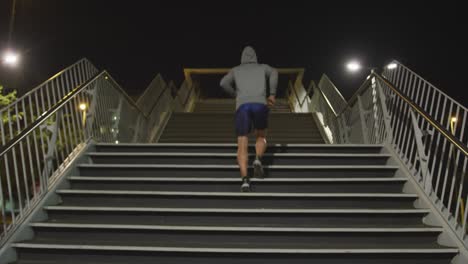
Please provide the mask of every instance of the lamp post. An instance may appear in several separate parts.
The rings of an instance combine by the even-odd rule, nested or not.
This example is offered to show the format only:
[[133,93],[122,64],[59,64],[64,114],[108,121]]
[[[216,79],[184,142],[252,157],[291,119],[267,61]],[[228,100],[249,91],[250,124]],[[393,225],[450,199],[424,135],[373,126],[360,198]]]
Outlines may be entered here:
[[11,49],[12,39],[13,34],[14,30],[14,26],[16,14],[16,4],[17,0],[13,0],[12,3],[9,26],[8,36],[7,43],[7,49],[2,55],[1,61],[2,60],[4,65],[11,67],[16,67],[19,63],[20,59],[20,55],[18,53]]
[[14,28],[14,25],[16,13],[16,0],[13,0],[12,2],[12,6],[10,20],[9,26],[8,41],[8,45],[12,44],[11,43],[12,36]]

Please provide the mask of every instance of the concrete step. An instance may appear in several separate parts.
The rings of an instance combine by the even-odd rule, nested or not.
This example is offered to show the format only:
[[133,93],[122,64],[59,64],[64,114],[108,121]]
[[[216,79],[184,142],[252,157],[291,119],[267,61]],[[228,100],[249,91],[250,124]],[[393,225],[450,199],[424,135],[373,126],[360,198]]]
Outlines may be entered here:
[[[73,176],[68,178],[73,189],[104,190],[126,190],[171,191],[219,192],[235,192],[239,191],[240,180],[238,177],[234,178],[196,178],[156,177],[105,177],[91,176],[87,177],[79,176]],[[331,193],[335,192],[350,193],[402,193],[403,185],[407,182],[406,178],[279,178],[255,179],[251,179],[251,188],[256,192],[288,192],[293,193],[297,192],[308,193]]]
[[242,226],[287,227],[312,227],[316,228],[323,227],[331,228],[336,227],[419,227],[423,227],[422,218],[428,214],[431,210],[423,209],[316,209],[261,209],[208,208],[167,208],[145,207],[129,207],[65,206],[48,206],[44,208],[47,213],[49,222],[56,222],[100,224],[156,225],[183,225],[208,226],[212,225],[219,226]]
[[[153,177],[227,177],[231,178],[239,176],[239,169],[237,165],[190,165],[168,164],[149,165],[135,164],[79,164],[78,167],[81,176],[93,176],[97,175],[102,176]],[[328,166],[314,165],[306,166],[284,165],[269,165],[264,167],[265,176],[269,178],[285,178],[289,177],[296,178],[332,178],[355,177],[393,177],[395,172],[399,166],[379,165],[372,166],[368,165],[344,165]]]
[[183,208],[217,208],[221,207],[232,208],[267,208],[272,209],[276,208],[313,209],[332,208],[339,209],[376,209],[380,208],[393,209],[409,209],[413,208],[413,203],[417,199],[417,195],[412,194],[384,193],[256,193],[226,192],[183,192],[149,191],[107,190],[71,190],[65,189],[55,191],[61,196],[62,204],[66,206],[118,206],[132,207],[137,205],[141,207],[147,207],[151,206],[160,207]]
[[35,223],[30,225],[35,233],[34,243],[47,243],[53,241],[58,244],[78,244],[85,240],[87,244],[97,245],[144,246],[166,246],[189,247],[200,246],[216,248],[225,247],[247,246],[253,248],[267,247],[272,248],[305,248],[309,249],[316,248],[359,248],[363,249],[378,248],[392,248],[396,245],[402,248],[417,245],[422,248],[437,248],[437,238],[443,230],[439,228],[422,227],[418,228],[300,228],[266,227],[209,226],[183,226],[161,225],[117,225],[95,224],[55,223]]
[[[157,152],[197,153],[201,152],[216,153],[237,153],[237,144],[232,143],[228,144],[195,144],[173,143],[139,144],[129,143],[122,143],[118,144],[110,143],[99,143],[95,145],[96,151],[101,152],[148,152],[152,153]],[[361,154],[377,154],[383,152],[383,145],[377,144],[368,145],[362,144],[304,144],[269,144],[266,153],[312,153],[323,154],[327,153],[346,154],[352,153]],[[256,149],[252,143],[249,147],[249,152],[253,153]]]
[[65,245],[49,243],[18,243],[13,246],[18,249],[20,258],[26,261],[47,261],[47,263],[119,263],[159,263],[176,264],[191,262],[211,264],[218,263],[224,263],[228,264],[241,263],[255,264],[264,263],[277,264],[281,263],[302,264],[308,263],[339,264],[369,264],[373,263],[392,264],[433,264],[448,263],[458,253],[457,249],[438,247],[403,247],[363,249],[359,248],[327,248],[297,249],[262,247],[254,248],[240,245],[228,248],[196,247],[133,246],[103,245],[93,245],[73,244]]
[[[233,165],[237,164],[237,154],[233,153],[180,153],[148,152],[144,153],[136,152],[121,152],[117,153],[109,152],[91,152],[87,154],[93,164],[121,164],[125,163],[134,164],[217,164],[228,164]],[[262,158],[263,165],[385,165],[391,156],[390,154],[326,154],[304,153],[267,153]],[[255,154],[251,154],[248,159],[252,162],[255,158]]]

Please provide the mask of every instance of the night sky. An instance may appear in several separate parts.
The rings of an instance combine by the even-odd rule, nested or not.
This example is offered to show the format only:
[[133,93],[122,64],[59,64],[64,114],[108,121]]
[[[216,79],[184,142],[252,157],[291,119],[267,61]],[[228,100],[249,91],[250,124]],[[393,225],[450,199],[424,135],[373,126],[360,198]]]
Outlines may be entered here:
[[[174,1],[99,1],[71,0],[51,1],[17,0],[17,14],[13,36],[13,44],[22,54],[23,64],[15,70],[0,66],[0,84],[23,91],[30,89],[61,69],[86,56],[100,69],[107,69],[130,94],[137,95],[148,85],[156,73],[162,73],[166,80],[174,80],[180,86],[184,67],[231,67],[239,64],[241,50],[246,45],[251,45],[257,50],[259,61],[277,67],[306,67],[305,85],[312,79],[318,81],[322,73],[327,73],[347,98],[364,82],[365,74],[351,75],[345,71],[345,63],[351,58],[355,58],[370,66],[382,66],[392,59],[397,59],[466,106],[468,101],[466,80],[467,46],[466,35],[468,31],[468,16],[459,1],[433,1],[437,4],[428,4],[429,1],[378,1],[358,4],[357,0],[345,5],[341,2],[321,1],[328,4],[318,4],[314,1],[247,1],[218,1],[214,2],[192,1],[186,3]],[[4,50],[7,44],[8,26],[10,16],[11,0],[0,0],[0,49]]]

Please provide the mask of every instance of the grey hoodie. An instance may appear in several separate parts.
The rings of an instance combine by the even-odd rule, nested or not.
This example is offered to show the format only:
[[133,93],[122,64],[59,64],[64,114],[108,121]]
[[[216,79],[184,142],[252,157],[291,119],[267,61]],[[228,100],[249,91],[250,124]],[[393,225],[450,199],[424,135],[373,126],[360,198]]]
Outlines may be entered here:
[[269,95],[275,95],[278,81],[278,72],[273,68],[265,64],[258,64],[256,54],[253,48],[248,46],[243,50],[241,60],[241,65],[237,66],[230,70],[228,74],[224,76],[220,82],[220,86],[229,94],[236,97],[236,109],[241,105],[247,103],[261,103],[266,104],[267,90],[267,79],[269,83]]

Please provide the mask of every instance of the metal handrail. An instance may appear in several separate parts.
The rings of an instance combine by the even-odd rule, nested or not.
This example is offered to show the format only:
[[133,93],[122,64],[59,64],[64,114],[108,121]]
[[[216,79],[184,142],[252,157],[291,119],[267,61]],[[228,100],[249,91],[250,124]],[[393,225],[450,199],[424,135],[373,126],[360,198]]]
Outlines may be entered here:
[[391,82],[380,75],[376,73],[372,73],[377,77],[388,85],[388,87],[392,89],[394,93],[404,100],[407,103],[417,112],[425,119],[437,130],[461,151],[468,157],[468,148],[457,138],[452,135],[448,130],[441,126],[441,124],[435,120],[424,110],[419,106],[413,102],[410,98],[403,94],[400,89],[396,88]]
[[404,65],[394,59],[392,62],[397,67],[391,69],[386,66],[382,73],[382,76],[399,88],[401,92],[407,96],[417,105],[423,109],[440,124],[448,130],[454,125],[455,125],[451,132],[457,138],[466,146],[468,146],[468,132],[467,128],[468,116],[468,108],[455,100],[413,71]]
[[337,88],[326,74],[324,74],[324,77],[328,79],[333,86],[333,87],[337,94],[342,100],[346,102],[346,100],[341,93]]
[[314,87],[317,91],[318,90],[325,100],[325,101],[335,116],[336,117],[337,117],[343,113],[347,108],[346,108],[340,113],[336,113],[336,111],[333,107],[331,103],[328,98],[322,90],[323,89],[320,89],[314,82]]
[[31,95],[40,89],[46,84],[57,78],[65,72],[74,67],[78,64],[83,62],[87,62],[91,64],[92,65],[90,61],[86,58],[82,58],[84,59],[81,59],[75,63],[67,67],[54,75],[48,79],[26,93],[19,98],[18,97],[15,101],[8,105],[0,109],[0,112],[5,111],[18,103],[22,100]]
[[80,85],[71,91],[56,104],[44,113],[37,119],[21,132],[11,140],[1,147],[0,156],[1,157],[11,149],[20,143],[24,139],[28,136],[46,120],[52,116],[71,100],[79,93],[85,89],[89,85],[98,79],[103,76],[108,80],[110,80],[113,87],[123,95],[133,107],[139,111],[143,116],[146,120],[149,116],[140,109],[139,107],[117,83],[108,73],[107,71],[102,71],[84,83]]
[[[333,110],[334,113],[342,112],[346,107],[348,103],[340,92],[335,85],[326,74],[323,74],[317,86],[321,87],[323,83],[327,84],[329,85],[325,86],[330,88],[326,90],[330,90],[331,94],[328,95],[330,96],[326,96],[327,99],[329,104]],[[321,92],[326,95],[326,91],[321,88],[319,89],[323,91]],[[345,104],[343,105],[345,106],[341,106],[341,103]],[[330,97],[333,95],[335,98]],[[330,89],[331,86],[331,91]]]
[[[354,94],[350,99],[347,106],[336,116],[339,117],[343,115],[350,107],[350,103],[355,101],[357,97],[362,91],[368,87],[373,75],[387,84],[389,88],[391,88],[395,94],[401,98],[433,126],[437,130],[446,138],[456,147],[466,155],[468,156],[468,149],[459,139],[455,137],[446,129],[438,122],[431,117],[428,113],[415,103],[399,89],[392,83],[384,77],[379,74],[373,71],[366,80]],[[323,91],[319,88],[318,90],[321,92],[330,108],[334,113],[334,110]]]
[[[404,65],[400,62],[396,60],[393,60],[392,63],[395,63],[399,65],[399,67],[403,67],[406,70],[412,74],[416,76],[425,82],[429,84],[431,84],[430,83],[418,74],[413,71]],[[459,103],[454,99],[436,87],[432,85],[431,85],[433,89],[435,89],[440,93],[446,97],[451,100],[456,104],[465,110],[468,110],[467,107],[466,107]]]
[[25,138],[29,135],[45,121],[58,111],[64,105],[70,101],[75,95],[81,91],[91,83],[101,76],[104,73],[100,73],[95,76],[81,85],[74,89],[63,98],[55,105],[43,114],[25,129],[21,131],[18,135],[1,147],[0,156],[1,157]]
[[[97,77],[98,77],[104,74],[106,79],[110,80],[116,90],[120,92],[127,100],[128,102],[140,112],[142,113],[145,118],[148,118],[149,115],[144,112],[136,103],[121,87],[115,80],[112,76],[111,77],[107,71],[102,71],[101,73],[96,76]],[[76,91],[77,94],[80,91]],[[74,92],[75,92],[75,90],[71,91]],[[75,88],[78,89],[79,87]],[[83,86],[82,89],[84,88]]]

